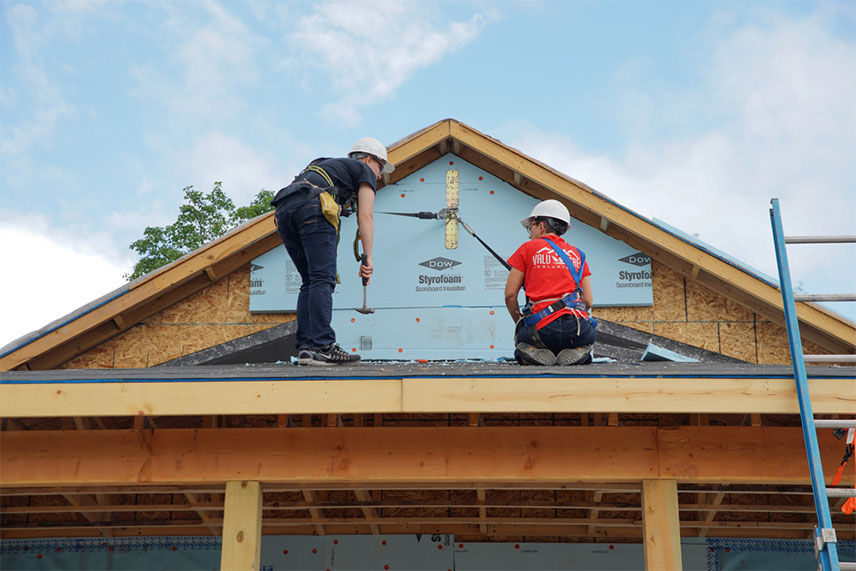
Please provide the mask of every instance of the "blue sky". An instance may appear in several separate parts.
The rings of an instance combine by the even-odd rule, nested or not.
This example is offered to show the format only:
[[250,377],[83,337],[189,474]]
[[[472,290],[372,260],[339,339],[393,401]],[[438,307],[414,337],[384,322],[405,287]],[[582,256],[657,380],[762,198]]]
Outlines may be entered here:
[[[856,2],[603,1],[293,2],[218,0],[147,1],[67,0],[32,1],[2,0],[0,7],[0,250],[6,271],[0,285],[0,346],[120,286],[135,260],[127,246],[148,226],[173,222],[186,185],[208,191],[216,180],[238,204],[248,202],[260,189],[278,189],[315,156],[344,154],[356,138],[371,134],[388,144],[446,117],[456,118],[587,184],[645,216],[662,219],[769,274],[776,274],[768,214],[769,198],[780,197],[788,234],[856,234]],[[856,246],[791,246],[794,281],[810,293],[856,292]],[[856,304],[835,304],[834,308],[856,320]]]

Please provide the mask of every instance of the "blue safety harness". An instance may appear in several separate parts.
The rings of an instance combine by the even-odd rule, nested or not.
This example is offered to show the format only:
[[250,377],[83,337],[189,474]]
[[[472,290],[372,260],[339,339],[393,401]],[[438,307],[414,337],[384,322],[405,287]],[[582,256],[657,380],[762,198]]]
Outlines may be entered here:
[[[564,296],[559,300],[553,303],[536,313],[526,315],[526,308],[524,308],[523,323],[527,326],[535,325],[545,318],[559,310],[567,308],[575,315],[594,321],[586,310],[586,306],[582,299],[581,283],[583,270],[585,263],[585,253],[577,247],[577,251],[580,255],[581,261],[579,269],[577,269],[567,254],[554,242],[547,238],[541,238],[548,243],[568,268],[576,285],[575,291]],[[531,311],[531,307],[527,309]]]

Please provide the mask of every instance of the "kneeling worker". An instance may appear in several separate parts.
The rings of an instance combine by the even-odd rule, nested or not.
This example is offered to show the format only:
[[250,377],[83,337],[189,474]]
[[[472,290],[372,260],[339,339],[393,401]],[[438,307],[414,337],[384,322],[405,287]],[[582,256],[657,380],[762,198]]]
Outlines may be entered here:
[[[569,365],[590,363],[592,347],[596,337],[596,323],[590,315],[593,296],[590,280],[590,271],[583,252],[560,238],[570,227],[570,216],[566,207],[558,201],[550,199],[538,203],[521,223],[528,230],[530,240],[524,243],[508,260],[511,267],[505,290],[505,301],[509,312],[516,325],[515,334],[515,357],[519,363],[529,365]],[[517,300],[521,286],[525,289],[528,303],[522,312]]]
[[276,208],[275,219],[279,235],[302,280],[297,301],[297,323],[296,344],[298,351],[298,364],[324,366],[352,363],[360,360],[359,355],[345,352],[338,346],[332,326],[332,296],[336,281],[338,230],[339,216],[356,209],[359,234],[366,259],[359,271],[359,277],[370,279],[373,269],[373,209],[379,176],[394,171],[394,166],[387,161],[387,148],[377,139],[367,137],[357,141],[346,158],[320,158],[313,161],[287,186],[278,191],[271,203]]

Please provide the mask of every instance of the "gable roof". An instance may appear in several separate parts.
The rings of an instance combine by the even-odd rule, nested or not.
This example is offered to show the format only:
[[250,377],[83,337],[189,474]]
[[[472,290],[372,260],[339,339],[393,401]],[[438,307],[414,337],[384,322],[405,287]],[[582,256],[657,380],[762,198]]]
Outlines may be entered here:
[[[384,183],[394,183],[450,152],[503,180],[517,189],[537,199],[555,198],[564,203],[573,217],[647,254],[661,263],[777,324],[784,325],[782,297],[778,288],[765,277],[712,249],[693,241],[675,230],[641,216],[582,183],[454,119],[444,119],[389,146],[389,159],[397,168],[391,175],[384,175]],[[200,290],[280,244],[274,225],[273,212],[268,212],[180,259],[106,295],[39,330],[10,343],[0,351],[0,370],[26,369],[39,370],[53,368],[119,334],[159,311]],[[814,303],[798,302],[797,309],[802,337],[833,353],[851,353],[856,351],[856,324]]]

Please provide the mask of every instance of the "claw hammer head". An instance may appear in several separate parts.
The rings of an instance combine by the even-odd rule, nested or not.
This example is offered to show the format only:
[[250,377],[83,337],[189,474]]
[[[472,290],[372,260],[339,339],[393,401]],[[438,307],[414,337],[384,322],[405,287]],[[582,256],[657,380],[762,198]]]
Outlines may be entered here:
[[[375,312],[374,308],[368,308],[366,301],[367,278],[363,277],[362,279],[363,289],[363,308],[353,308],[358,312],[362,314],[371,314]],[[367,255],[363,253],[361,256],[361,265],[366,265]]]

